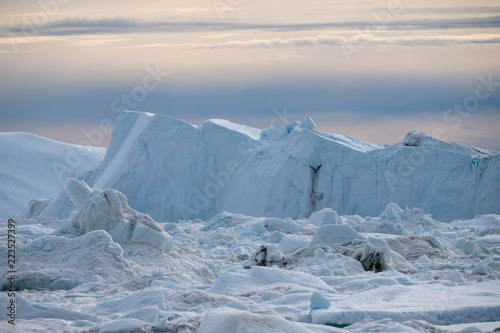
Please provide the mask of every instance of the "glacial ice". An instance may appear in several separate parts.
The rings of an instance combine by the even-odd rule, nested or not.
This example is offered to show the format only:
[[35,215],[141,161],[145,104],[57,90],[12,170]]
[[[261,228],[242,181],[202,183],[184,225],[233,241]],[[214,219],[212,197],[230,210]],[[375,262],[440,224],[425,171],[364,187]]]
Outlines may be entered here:
[[[422,133],[410,132],[400,144],[384,146],[371,144],[345,136],[323,133],[312,129],[307,117],[301,126],[298,122],[261,130],[218,120],[210,120],[198,127],[166,116],[134,112],[122,112],[115,124],[110,144],[102,163],[86,182],[94,189],[114,189],[123,193],[132,207],[159,221],[173,221],[199,218],[208,220],[224,211],[252,216],[306,218],[322,208],[331,208],[341,215],[378,216],[391,201],[403,208],[421,208],[438,220],[445,221],[461,218],[472,218],[479,214],[500,214],[498,185],[500,181],[500,153],[440,141]],[[66,195],[62,194],[41,211],[41,215],[68,218],[71,210]],[[398,211],[386,211],[386,217],[389,221]]]
[[[422,132],[410,132],[400,144],[386,146],[374,145],[344,136],[317,132],[311,119],[261,130],[212,119],[199,127],[158,115],[124,112],[115,126],[112,142],[100,167],[95,171],[77,170],[56,199],[44,194],[32,202],[23,218],[16,218],[17,332],[221,332],[225,331],[288,332],[462,332],[491,331],[500,327],[500,217],[498,209],[498,153],[439,141]],[[10,299],[6,292],[10,287],[7,270],[1,270],[0,314],[6,319]],[[7,267],[8,245],[5,238],[0,239],[0,267]],[[10,325],[2,319],[0,331],[8,331]],[[7,235],[7,225],[1,221],[0,234]],[[21,189],[31,194],[31,187],[41,183],[34,183]],[[49,145],[57,157],[62,154],[54,145]],[[48,164],[41,153],[41,169]]]
[[69,178],[65,185],[66,193],[77,209],[72,218],[72,223],[78,230],[79,234],[85,234],[91,231],[98,230],[105,230],[110,234],[114,241],[119,242],[131,241],[138,242],[147,242],[157,247],[162,250],[172,250],[174,246],[173,238],[167,233],[153,220],[148,215],[139,213],[128,206],[126,197],[120,192],[113,190],[102,190],[96,189],[92,190],[84,181],[78,181],[73,178]]
[[106,152],[106,148],[73,145],[55,141],[31,134],[25,133],[0,133],[0,184],[3,184],[0,188],[0,219],[19,218],[30,202],[33,210],[30,215],[27,211],[26,218],[36,214],[48,204],[50,200],[38,200],[55,197],[60,193],[66,178],[79,174],[83,176],[87,171],[95,169],[103,159]]

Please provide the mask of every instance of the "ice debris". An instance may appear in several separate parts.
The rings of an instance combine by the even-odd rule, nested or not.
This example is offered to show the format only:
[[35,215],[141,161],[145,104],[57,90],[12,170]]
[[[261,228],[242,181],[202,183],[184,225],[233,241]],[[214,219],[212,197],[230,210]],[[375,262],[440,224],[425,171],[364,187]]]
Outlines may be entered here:
[[334,248],[351,244],[356,240],[365,240],[366,238],[355,231],[350,227],[346,225],[338,225],[326,224],[319,228],[316,232],[313,239],[310,244],[310,246],[317,244],[328,246],[331,248]]
[[136,242],[147,242],[165,251],[174,249],[174,243],[173,238],[160,227],[149,215],[140,213],[134,210],[128,206],[127,199],[121,192],[110,189],[92,189],[83,181],[79,181],[73,178],[69,178],[65,185],[65,190],[68,196],[77,209],[72,215],[72,220],[73,226],[77,228],[80,235],[96,230],[104,230],[110,234],[115,242],[121,242],[131,241]]

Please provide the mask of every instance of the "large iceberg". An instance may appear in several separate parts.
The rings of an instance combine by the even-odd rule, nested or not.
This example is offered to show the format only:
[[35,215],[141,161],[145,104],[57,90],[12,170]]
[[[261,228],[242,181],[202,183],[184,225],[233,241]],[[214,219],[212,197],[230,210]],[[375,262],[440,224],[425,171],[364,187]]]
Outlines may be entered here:
[[[418,207],[440,220],[449,221],[456,218],[471,218],[479,214],[500,213],[500,153],[439,141],[422,132],[411,131],[400,143],[386,146],[372,144],[341,135],[323,133],[315,130],[308,117],[302,125],[297,121],[261,130],[221,120],[210,120],[198,127],[166,116],[134,112],[122,112],[115,123],[110,144],[102,164],[88,181],[93,188],[118,190],[126,196],[131,207],[148,214],[157,221],[172,221],[199,218],[207,220],[224,211],[254,216],[304,218],[323,208],[331,208],[340,215],[353,214],[364,216],[376,216],[392,201],[403,207]],[[63,209],[66,200],[58,198],[43,211],[42,215],[68,218],[71,209]]]

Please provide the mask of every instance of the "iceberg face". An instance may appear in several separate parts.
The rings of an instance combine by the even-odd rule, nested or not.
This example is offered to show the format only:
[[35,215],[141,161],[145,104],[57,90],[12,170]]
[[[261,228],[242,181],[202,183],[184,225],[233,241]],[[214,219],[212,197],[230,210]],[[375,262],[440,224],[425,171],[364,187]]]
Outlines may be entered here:
[[[166,116],[134,112],[123,112],[115,123],[109,148],[99,170],[87,181],[94,188],[117,190],[125,194],[132,208],[148,214],[157,221],[173,221],[199,218],[207,220],[224,211],[252,216],[304,218],[323,208],[331,208],[340,215],[377,216],[391,201],[402,207],[420,207],[437,219],[448,221],[457,218],[471,218],[479,214],[500,213],[500,190],[500,154],[437,140],[421,132],[410,132],[400,144],[387,146],[375,145],[341,135],[328,134],[315,131],[313,121],[308,117],[303,121],[260,130],[220,120],[211,120],[198,127]],[[64,199],[58,198],[43,211],[42,215],[68,218],[70,209],[64,208]],[[395,217],[396,211],[386,211],[387,217]]]

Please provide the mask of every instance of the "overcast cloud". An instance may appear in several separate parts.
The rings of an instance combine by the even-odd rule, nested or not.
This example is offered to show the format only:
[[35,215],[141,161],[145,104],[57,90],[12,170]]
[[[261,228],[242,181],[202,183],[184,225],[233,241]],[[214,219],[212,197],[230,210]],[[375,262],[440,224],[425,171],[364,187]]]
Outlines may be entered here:
[[[114,120],[119,109],[132,109],[164,114],[197,123],[209,118],[226,118],[260,127],[281,121],[301,120],[305,114],[311,115],[321,130],[332,131],[382,143],[399,141],[410,129],[432,131],[437,128],[445,130],[450,140],[500,151],[500,136],[497,132],[500,115],[500,3],[492,0],[481,0],[468,7],[452,0],[432,1],[401,1],[398,10],[390,10],[387,1],[370,0],[361,2],[314,0],[303,2],[299,0],[253,1],[186,1],[75,0],[45,10],[37,0],[0,2],[0,131],[28,131],[71,142],[80,142],[84,129],[95,129],[103,118]],[[151,69],[170,73],[152,89],[137,95]],[[475,93],[486,77],[490,79],[487,98],[478,100]],[[464,113],[463,104],[475,98],[478,102],[473,111]],[[277,117],[276,112],[285,108],[293,117]]]

